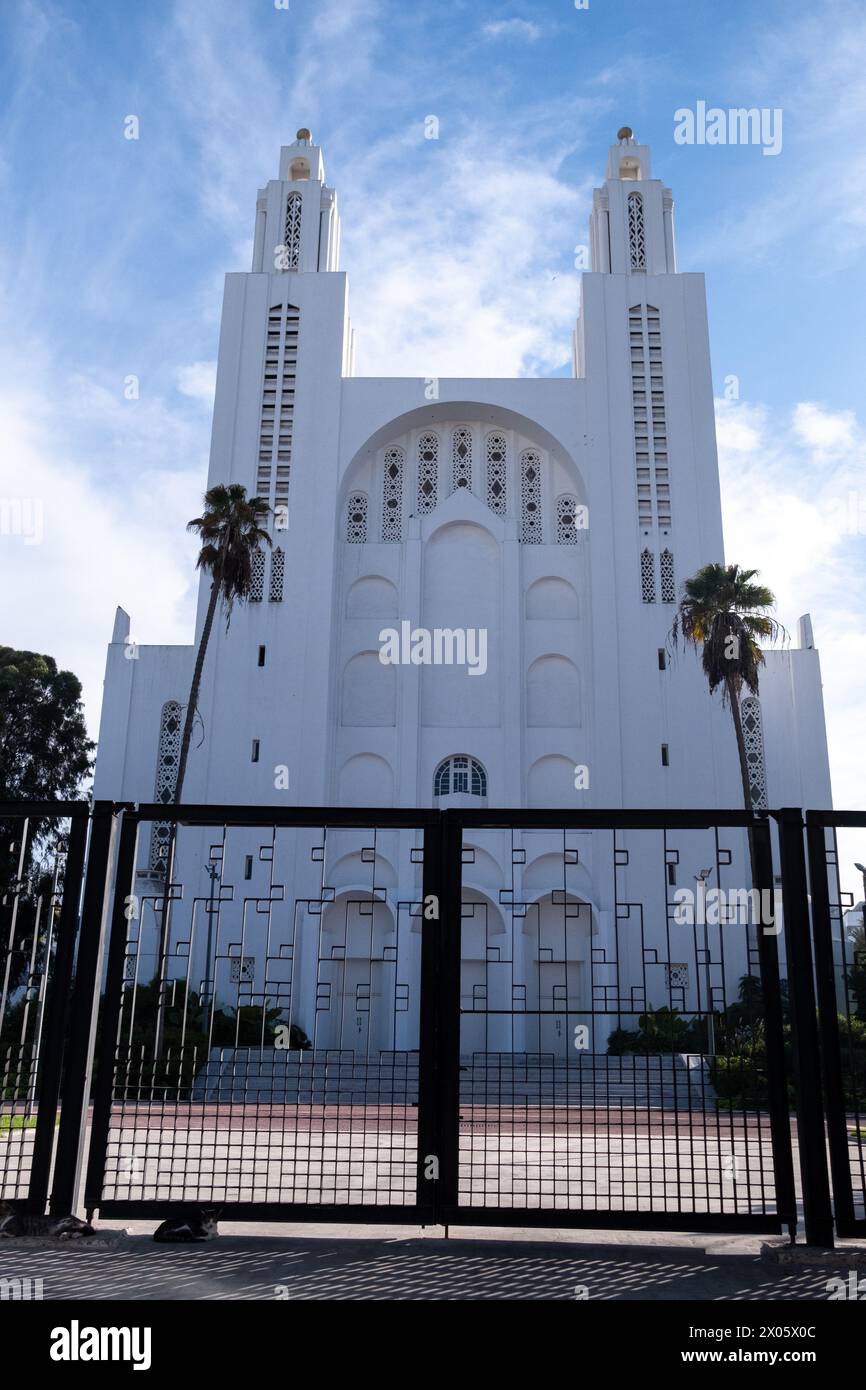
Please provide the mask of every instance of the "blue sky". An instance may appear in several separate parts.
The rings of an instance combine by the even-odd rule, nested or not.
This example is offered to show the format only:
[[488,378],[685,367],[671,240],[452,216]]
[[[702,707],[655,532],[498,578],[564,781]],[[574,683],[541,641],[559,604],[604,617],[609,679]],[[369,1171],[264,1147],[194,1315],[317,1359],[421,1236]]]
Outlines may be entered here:
[[[728,556],[761,568],[789,629],[810,609],[822,655],[837,804],[864,804],[866,500],[863,390],[866,224],[866,7],[843,0],[805,5],[747,0],[594,0],[581,12],[568,0],[494,4],[453,0],[426,7],[384,0],[247,0],[156,0],[119,6],[114,0],[5,0],[0,17],[0,387],[3,427],[0,496],[44,498],[44,542],[0,537],[0,578],[7,600],[14,575],[24,590],[4,614],[3,642],[49,651],[81,675],[95,732],[106,643],[116,602],[129,609],[138,641],[189,641],[193,609],[192,546],[182,527],[197,506],[205,472],[223,273],[248,268],[256,189],[276,174],[278,150],[303,123],[311,127],[339,196],[360,374],[567,374],[580,289],[573,248],[584,242],[592,187],[602,181],[607,147],[623,122],[653,147],[654,173],[674,189],[680,269],[706,272],[716,395],[735,374],[740,400],[718,403]],[[754,147],[677,146],[674,111],[697,104],[782,108],[783,149],[775,158]],[[424,140],[424,117],[439,117],[440,139]],[[139,117],[140,139],[124,139],[124,118]],[[140,378],[139,399],[123,398],[128,374]]]

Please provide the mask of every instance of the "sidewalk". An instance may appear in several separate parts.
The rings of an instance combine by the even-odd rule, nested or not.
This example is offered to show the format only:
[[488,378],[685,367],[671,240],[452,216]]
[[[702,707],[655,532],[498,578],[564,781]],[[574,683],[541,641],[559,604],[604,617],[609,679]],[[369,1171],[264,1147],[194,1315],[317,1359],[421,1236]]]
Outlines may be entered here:
[[49,1248],[44,1243],[10,1242],[0,1245],[0,1278],[42,1279],[45,1300],[169,1300],[202,1299],[259,1300],[514,1300],[695,1301],[828,1300],[828,1279],[849,1276],[845,1267],[778,1267],[759,1259],[761,1239],[630,1233],[599,1239],[599,1232],[484,1232],[465,1227],[446,1240],[440,1227],[426,1234],[404,1228],[353,1228],[246,1226],[225,1222],[216,1241],[200,1245],[156,1246],[149,1236],[154,1224],[139,1222],[122,1231],[103,1227],[95,1244],[72,1242]]

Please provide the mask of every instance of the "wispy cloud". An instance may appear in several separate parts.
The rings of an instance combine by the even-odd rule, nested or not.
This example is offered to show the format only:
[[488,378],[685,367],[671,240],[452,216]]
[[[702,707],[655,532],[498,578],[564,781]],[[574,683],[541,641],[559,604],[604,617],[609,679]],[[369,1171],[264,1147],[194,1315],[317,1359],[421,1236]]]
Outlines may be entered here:
[[542,31],[541,26],[533,22],[518,18],[488,22],[482,26],[482,33],[489,38],[513,38],[531,42],[535,42],[541,37]]

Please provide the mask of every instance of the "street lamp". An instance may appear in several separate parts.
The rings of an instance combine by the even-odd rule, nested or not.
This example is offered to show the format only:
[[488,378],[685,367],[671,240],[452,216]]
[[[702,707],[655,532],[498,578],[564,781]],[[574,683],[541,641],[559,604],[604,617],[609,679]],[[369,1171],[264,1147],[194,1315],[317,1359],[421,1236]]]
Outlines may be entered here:
[[[705,897],[702,902],[702,912],[705,942],[705,960],[707,1007],[707,1040],[710,1057],[715,1055],[715,1040],[712,995],[710,957],[710,949],[705,901]],[[711,867],[700,871],[698,875],[694,876],[695,882],[701,884],[705,889],[707,880],[712,872]]]

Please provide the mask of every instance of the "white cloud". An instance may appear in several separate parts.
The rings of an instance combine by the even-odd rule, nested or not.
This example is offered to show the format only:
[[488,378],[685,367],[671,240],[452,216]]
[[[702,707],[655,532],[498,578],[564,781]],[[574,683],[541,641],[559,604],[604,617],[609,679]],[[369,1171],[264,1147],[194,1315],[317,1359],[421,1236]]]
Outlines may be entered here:
[[492,38],[517,38],[533,42],[539,38],[542,32],[541,27],[533,22],[517,18],[495,21],[487,23],[482,26],[482,33],[486,36]]
[[[866,571],[866,434],[851,411],[833,412],[812,403],[799,403],[789,416],[744,402],[716,401],[726,558],[760,570],[762,579],[776,593],[780,620],[794,634],[798,616],[810,611],[821,660],[834,804],[840,808],[863,805],[863,751],[866,747],[866,702],[863,697],[863,673],[866,669],[866,628],[863,616],[863,593]],[[846,878],[854,849],[846,841],[844,850]]]
[[177,387],[181,394],[212,405],[214,401],[217,365],[216,361],[200,361],[179,368],[176,374]]

